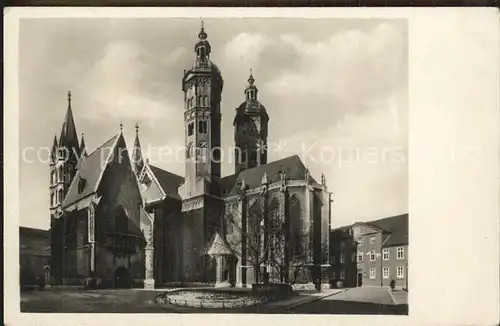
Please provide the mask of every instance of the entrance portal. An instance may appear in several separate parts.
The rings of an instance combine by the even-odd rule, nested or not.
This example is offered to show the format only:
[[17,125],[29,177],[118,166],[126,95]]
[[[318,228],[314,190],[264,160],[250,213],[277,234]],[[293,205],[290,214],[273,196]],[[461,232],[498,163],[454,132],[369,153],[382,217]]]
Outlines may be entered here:
[[360,287],[362,286],[362,282],[363,276],[362,270],[358,270],[357,273],[357,286]]
[[132,279],[131,275],[129,271],[126,267],[120,266],[122,267],[118,267],[115,271],[114,280],[114,288],[131,288],[132,286]]

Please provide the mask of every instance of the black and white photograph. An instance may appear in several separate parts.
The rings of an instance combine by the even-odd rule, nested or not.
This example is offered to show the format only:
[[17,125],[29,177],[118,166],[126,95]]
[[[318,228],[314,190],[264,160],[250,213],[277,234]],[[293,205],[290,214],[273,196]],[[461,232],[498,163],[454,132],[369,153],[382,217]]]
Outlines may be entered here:
[[[137,16],[56,16],[20,18],[17,23],[17,91],[18,215],[9,231],[19,233],[15,263],[20,314],[66,314],[77,320],[82,314],[127,314],[201,314],[234,315],[382,315],[407,317],[413,310],[412,290],[432,300],[446,292],[444,283],[429,283],[446,272],[436,261],[451,262],[446,253],[473,249],[443,238],[446,247],[440,248],[425,242],[425,237],[458,236],[453,228],[485,229],[477,237],[491,242],[495,224],[484,218],[476,228],[457,213],[443,214],[449,196],[457,195],[452,201],[465,203],[465,198],[439,187],[440,177],[418,191],[410,189],[425,179],[431,162],[454,160],[448,169],[483,169],[493,150],[478,145],[480,137],[468,138],[467,148],[448,152],[446,139],[430,135],[440,120],[443,132],[458,120],[427,104],[410,111],[410,96],[419,92],[409,84],[417,74],[411,55],[434,58],[409,40],[416,30],[405,15],[259,16],[218,15],[148,16],[137,10]],[[481,196],[475,182],[491,180],[485,176],[469,180],[467,212],[493,196]],[[429,207],[444,207],[439,215],[423,216],[416,203],[419,196],[426,196]],[[416,141],[425,140],[426,131],[415,132],[414,124],[427,124],[428,140],[441,148],[438,156],[432,148],[414,145]],[[482,275],[460,281],[469,284],[482,283]],[[416,118],[417,110],[437,112],[432,116]],[[492,134],[492,124],[476,131]],[[423,62],[419,80],[425,85]],[[410,169],[422,171],[412,179]],[[445,79],[428,78],[438,85]],[[479,104],[476,113],[490,106]],[[439,205],[431,200],[443,195]],[[484,251],[476,259],[493,253]],[[476,209],[477,216],[488,212]]]
[[357,314],[407,314],[408,273],[407,142],[407,22],[403,19],[199,19],[67,19],[25,20],[20,23],[20,60],[21,188],[33,192],[21,207],[20,256],[21,308],[28,312],[195,312]]

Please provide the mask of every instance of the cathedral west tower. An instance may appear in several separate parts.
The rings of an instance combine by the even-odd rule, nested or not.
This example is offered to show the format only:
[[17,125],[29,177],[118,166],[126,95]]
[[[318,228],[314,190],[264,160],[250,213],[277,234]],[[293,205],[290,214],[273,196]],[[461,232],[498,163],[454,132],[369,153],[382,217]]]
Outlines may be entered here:
[[185,281],[202,282],[209,282],[215,278],[215,267],[210,258],[206,253],[206,247],[219,227],[224,206],[223,200],[220,196],[219,182],[221,175],[220,153],[221,137],[221,109],[220,105],[223,86],[223,80],[219,68],[210,60],[211,46],[207,39],[208,36],[202,24],[197,43],[194,48],[196,55],[192,68],[185,70],[182,82],[182,89],[184,93],[185,154],[185,176],[184,183],[179,187],[178,191],[182,201],[182,242],[181,265],[183,270],[181,274]]
[[184,105],[185,141],[186,149],[184,196],[186,198],[191,198],[210,193],[213,186],[221,176],[220,152],[221,136],[221,111],[220,106],[223,82],[220,70],[210,59],[211,47],[207,39],[207,34],[203,26],[198,35],[198,41],[195,46],[196,57],[191,69],[185,71],[182,83],[182,87],[184,94]]

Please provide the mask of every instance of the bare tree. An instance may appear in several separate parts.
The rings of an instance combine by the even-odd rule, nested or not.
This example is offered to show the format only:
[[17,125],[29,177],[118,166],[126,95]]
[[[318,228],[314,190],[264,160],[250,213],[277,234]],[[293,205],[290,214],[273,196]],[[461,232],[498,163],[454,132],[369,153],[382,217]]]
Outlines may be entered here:
[[[266,240],[267,236],[267,231],[265,225],[265,218],[260,200],[258,198],[248,210],[248,214],[244,214],[238,209],[233,207],[231,212],[227,212],[226,219],[229,227],[235,229],[237,236],[232,236],[227,239],[232,251],[238,256],[247,258],[245,263],[253,267],[256,283],[260,281],[261,272],[260,267],[265,264],[268,258],[266,254],[269,250],[269,241]],[[240,216],[241,218],[236,219],[235,216]],[[243,215],[247,215],[246,219]]]

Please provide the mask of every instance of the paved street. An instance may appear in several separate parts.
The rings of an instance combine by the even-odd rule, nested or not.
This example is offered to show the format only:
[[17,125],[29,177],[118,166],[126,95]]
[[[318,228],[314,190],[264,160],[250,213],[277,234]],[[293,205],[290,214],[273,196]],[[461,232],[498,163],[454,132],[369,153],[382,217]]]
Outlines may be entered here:
[[353,288],[341,293],[334,295],[293,308],[280,312],[283,313],[308,314],[388,314],[403,315],[408,314],[408,305],[395,305],[392,301],[387,289],[374,287],[367,287],[363,288]]
[[358,288],[338,290],[325,290],[320,293],[313,292],[309,293],[304,292],[297,296],[284,301],[277,302],[245,308],[223,309],[193,308],[178,307],[156,303],[156,295],[161,291],[133,290],[84,290],[36,291],[21,294],[21,312],[74,312],[139,313],[143,312],[152,313],[257,313],[274,313],[285,314],[289,313],[302,314],[408,314],[408,304],[394,304],[386,288],[375,288]]

